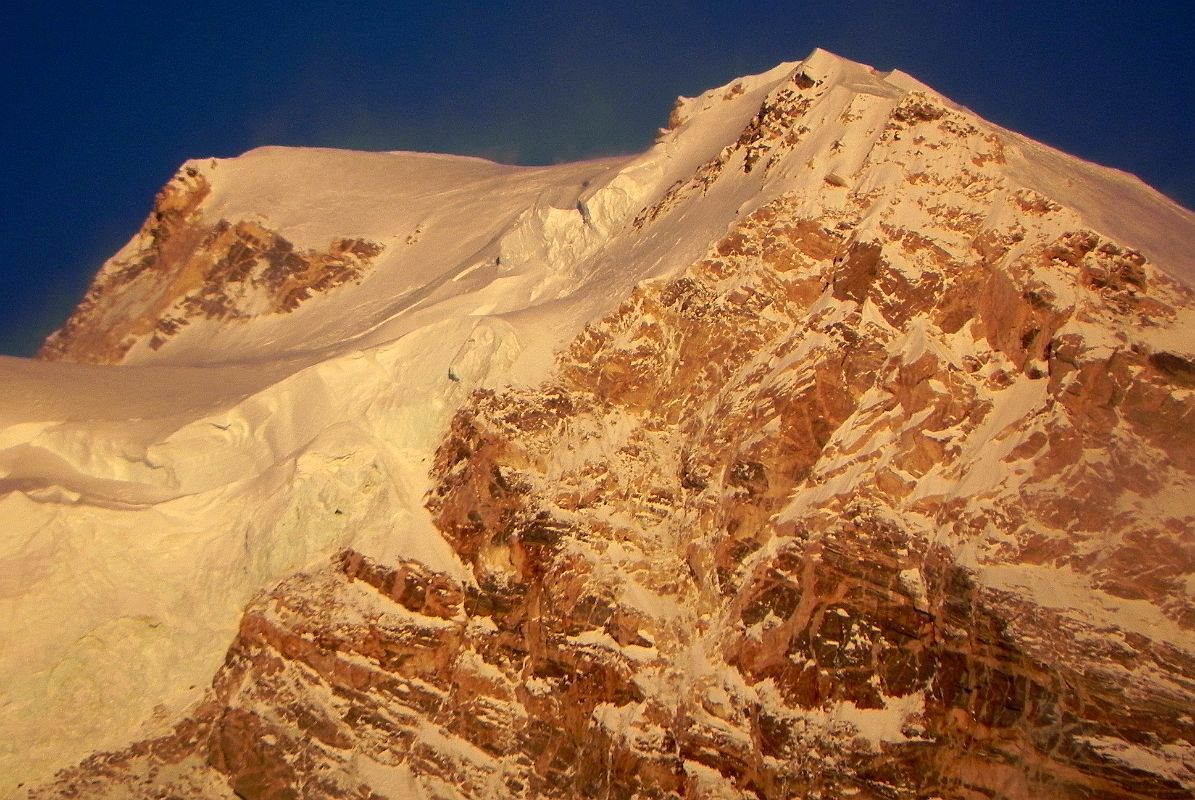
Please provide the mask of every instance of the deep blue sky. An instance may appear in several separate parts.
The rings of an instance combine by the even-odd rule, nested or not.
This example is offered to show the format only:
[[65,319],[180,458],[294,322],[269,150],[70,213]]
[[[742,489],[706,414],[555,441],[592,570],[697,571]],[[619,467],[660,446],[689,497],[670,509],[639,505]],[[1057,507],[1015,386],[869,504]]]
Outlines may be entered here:
[[1195,207],[1195,1],[1170,2],[786,2],[528,3],[464,2],[388,3],[62,3],[7,0],[0,11],[2,250],[0,254],[0,353],[27,355],[69,313],[99,265],[138,229],[158,189],[187,157],[232,156],[263,143],[471,153],[514,163],[537,164],[643,150],[666,118],[673,100],[804,55],[817,45],[882,69],[899,67],[993,121],[1092,160],[1131,171],[1188,207]]

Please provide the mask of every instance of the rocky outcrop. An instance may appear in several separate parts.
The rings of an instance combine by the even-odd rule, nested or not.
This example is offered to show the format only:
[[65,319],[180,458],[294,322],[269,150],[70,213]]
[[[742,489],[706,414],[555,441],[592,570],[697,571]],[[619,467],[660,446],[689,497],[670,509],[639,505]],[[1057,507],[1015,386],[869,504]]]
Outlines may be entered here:
[[207,221],[200,210],[211,189],[203,174],[194,166],[185,167],[158,193],[152,213],[133,242],[103,267],[82,301],[63,327],[49,337],[38,353],[38,358],[95,363],[119,363],[138,343],[156,351],[183,327],[199,319],[235,323],[263,316],[290,313],[312,296],[361,279],[382,246],[362,239],[334,239],[326,251],[303,250],[261,224],[251,221]]

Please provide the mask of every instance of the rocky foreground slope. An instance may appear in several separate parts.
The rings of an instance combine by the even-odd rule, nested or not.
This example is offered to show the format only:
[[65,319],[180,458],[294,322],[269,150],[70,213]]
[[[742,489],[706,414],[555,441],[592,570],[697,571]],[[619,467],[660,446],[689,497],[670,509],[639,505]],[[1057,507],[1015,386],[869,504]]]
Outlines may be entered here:
[[[821,53],[680,103],[658,146],[640,159],[593,168],[576,197],[559,188],[470,264],[476,314],[502,320],[469,331],[489,349],[439,350],[422,401],[438,403],[428,434],[399,452],[382,440],[420,399],[380,402],[411,365],[390,348],[408,306],[357,334],[358,347],[376,347],[390,383],[350,382],[369,399],[320,398],[329,415],[358,431],[308,465],[281,445],[245,474],[291,465],[303,490],[330,498],[261,517],[262,549],[284,536],[318,542],[244,581],[269,584],[247,604],[212,680],[152,723],[125,719],[125,739],[48,778],[44,766],[19,797],[544,797],[1187,798],[1195,793],[1195,361],[1195,218],[1127,177],[1075,161],[988,124],[899,73],[885,74]],[[260,315],[291,358],[302,336],[286,327],[290,309],[237,299],[245,320],[225,320],[160,288],[197,264],[254,262],[234,282],[273,297],[276,241],[251,258],[200,248],[178,262],[153,234],[131,269],[146,313],[111,335],[112,267],[47,353],[82,360],[197,361],[202,355],[170,321],[194,306],[197,327],[221,320],[232,352],[261,353]],[[387,267],[383,247],[357,253],[344,286],[309,287],[302,308],[331,307]],[[251,440],[270,417],[223,414]],[[24,480],[5,502],[54,503]],[[209,507],[257,495],[230,481]],[[537,334],[563,348],[550,363],[527,340]],[[334,241],[382,241],[348,228]],[[289,273],[302,283],[323,255]],[[427,462],[399,468],[386,459],[420,456]]]

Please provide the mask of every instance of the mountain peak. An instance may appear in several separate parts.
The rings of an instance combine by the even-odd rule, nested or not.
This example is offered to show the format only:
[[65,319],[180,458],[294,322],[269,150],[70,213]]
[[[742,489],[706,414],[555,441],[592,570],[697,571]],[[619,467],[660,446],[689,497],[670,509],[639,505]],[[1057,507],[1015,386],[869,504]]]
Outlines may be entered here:
[[[325,331],[313,339],[330,345],[354,338],[398,313],[377,298],[404,298],[422,282],[458,269],[479,251],[446,251],[438,244],[434,267],[411,270],[394,265],[425,249],[399,246],[433,236],[432,221],[460,215],[492,219],[490,257],[501,259],[498,241],[551,251],[555,275],[591,254],[617,226],[660,213],[682,193],[720,196],[719,213],[742,212],[775,193],[796,193],[815,203],[871,197],[870,223],[880,220],[885,194],[908,206],[909,175],[935,176],[937,186],[975,174],[990,187],[984,198],[958,196],[953,209],[983,203],[982,216],[995,212],[999,198],[1030,190],[1090,221],[1096,230],[1145,253],[1162,269],[1187,283],[1195,279],[1195,260],[1185,243],[1195,234],[1195,216],[1122,173],[1089,165],[981,120],[902,72],[884,73],[817,48],[805,58],[679,101],[656,147],[638,157],[558,168],[560,176],[575,174],[587,187],[549,192],[549,169],[500,166],[480,159],[420,154],[366,153],[306,148],[260,148],[235,159],[189,161],[163,192],[147,227],[105,266],[77,312],[43,347],[42,357],[92,361],[196,361],[211,358],[210,334],[221,340],[220,352],[234,358],[261,358],[279,347],[292,354],[309,346],[312,325]],[[476,193],[500,178],[517,187],[502,213],[494,215]],[[577,221],[577,202],[602,210],[604,234]],[[674,267],[699,255],[691,248],[662,259]],[[348,325],[347,311],[364,303],[372,311]],[[549,233],[548,208],[564,226]],[[308,309],[326,308],[318,322]],[[268,329],[268,344],[255,335]]]
[[1085,163],[986,122],[900,72],[884,72],[820,51],[679,102],[654,146],[641,155],[548,167],[515,167],[449,156],[264,147],[234,159],[189,161],[162,191],[144,228],[108,263],[45,357],[122,364],[121,368],[0,359],[0,516],[4,634],[0,769],[13,795],[252,797],[588,797],[1187,797],[1194,788],[1195,627],[1189,498],[1195,489],[1195,300],[1190,289],[1195,217],[1129,176]]

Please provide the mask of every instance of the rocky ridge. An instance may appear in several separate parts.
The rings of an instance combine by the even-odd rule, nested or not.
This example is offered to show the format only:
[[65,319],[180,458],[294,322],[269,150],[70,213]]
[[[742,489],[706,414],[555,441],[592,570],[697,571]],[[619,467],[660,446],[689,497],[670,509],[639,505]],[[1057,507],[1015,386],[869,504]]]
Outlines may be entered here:
[[324,252],[298,249],[290,241],[254,220],[204,220],[198,209],[210,193],[210,185],[196,167],[186,167],[159,192],[152,211],[143,228],[124,250],[105,265],[64,327],[50,335],[37,357],[99,363],[119,362],[138,341],[146,338],[149,349],[156,350],[195,318],[236,324],[263,315],[288,313],[313,296],[360,279],[383,248],[378,243],[356,238],[335,239]]
[[[693,213],[747,176],[785,184],[737,217],[683,270],[641,282],[621,304],[589,323],[537,385],[478,389],[457,410],[435,456],[426,506],[466,573],[443,572],[415,559],[379,560],[349,547],[328,563],[289,577],[254,600],[205,700],[168,735],[87,760],[30,796],[361,797],[1190,797],[1195,789],[1195,606],[1192,601],[1195,458],[1195,295],[1135,248],[1091,227],[1076,210],[1007,176],[1013,139],[918,86],[873,85],[868,92],[831,79],[821,55],[788,71],[733,142],[654,197],[630,221],[636,236]],[[694,111],[692,101],[673,114],[678,136]]]

